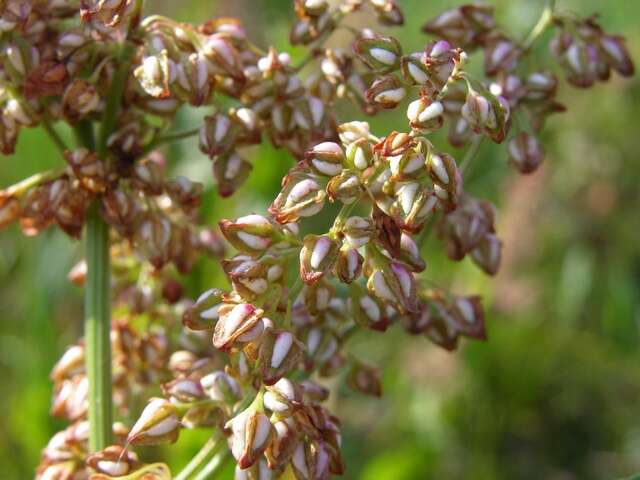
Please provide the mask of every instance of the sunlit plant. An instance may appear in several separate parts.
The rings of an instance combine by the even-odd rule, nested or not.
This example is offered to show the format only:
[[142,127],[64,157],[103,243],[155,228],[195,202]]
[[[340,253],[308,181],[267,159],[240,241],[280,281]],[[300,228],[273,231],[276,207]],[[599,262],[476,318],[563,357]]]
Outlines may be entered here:
[[[85,288],[85,337],[65,352],[50,374],[54,384],[52,414],[72,422],[45,446],[36,479],[211,479],[231,455],[236,461],[236,479],[270,479],[290,469],[298,479],[323,479],[344,473],[339,420],[322,405],[330,393],[321,380],[339,374],[353,390],[381,396],[380,371],[348,354],[348,340],[357,330],[383,331],[395,324],[448,350],[455,349],[461,337],[486,339],[483,308],[479,296],[455,294],[431,284],[420,246],[433,231],[440,238],[444,252],[455,262],[468,257],[490,276],[499,269],[502,244],[496,232],[494,205],[466,193],[465,182],[481,142],[505,143],[510,164],[523,174],[535,171],[545,157],[538,135],[548,115],[565,110],[555,97],[559,79],[528,54],[549,28],[555,31],[549,51],[569,83],[583,88],[608,79],[613,72],[630,77],[634,69],[622,37],[606,33],[594,18],[562,13],[550,2],[524,40],[513,39],[495,23],[492,6],[473,4],[450,9],[427,22],[422,30],[432,37],[421,52],[406,52],[395,38],[348,25],[350,13],[364,11],[383,26],[401,26],[404,16],[395,0],[296,0],[290,44],[308,46],[308,56],[296,64],[287,53],[254,45],[238,20],[220,17],[195,26],[144,12],[142,0],[0,1],[0,150],[11,156],[22,128],[43,127],[60,152],[61,168],[36,174],[0,191],[0,226],[18,222],[27,236],[54,225],[85,243],[85,260],[72,269],[69,279]],[[219,222],[219,229],[198,223],[202,186],[184,177],[171,178],[161,150],[168,144],[191,137],[211,160],[219,195],[231,196],[252,172],[242,148],[265,141],[290,152],[294,164],[283,176],[280,192],[267,209]],[[135,454],[136,446],[178,442],[184,428],[207,429],[211,438],[181,472],[171,472],[163,462],[143,464]],[[220,259],[224,250],[224,237],[237,254],[221,262],[229,284],[213,286],[193,301],[185,299],[176,273],[187,274],[201,254]],[[394,108],[406,109],[407,122],[394,131],[372,132],[363,116]],[[300,235],[300,222],[319,213],[328,202],[342,207],[324,234]],[[186,104],[203,112],[202,127],[191,131],[172,130],[178,109]],[[323,46],[337,29],[350,31],[353,39],[341,49]],[[448,146],[435,144],[431,133],[447,127],[450,147],[467,148],[462,156]],[[468,69],[470,56],[484,54],[484,76]],[[58,123],[66,123],[76,135],[73,146],[57,133]],[[351,118],[338,118],[336,106],[355,105]]]

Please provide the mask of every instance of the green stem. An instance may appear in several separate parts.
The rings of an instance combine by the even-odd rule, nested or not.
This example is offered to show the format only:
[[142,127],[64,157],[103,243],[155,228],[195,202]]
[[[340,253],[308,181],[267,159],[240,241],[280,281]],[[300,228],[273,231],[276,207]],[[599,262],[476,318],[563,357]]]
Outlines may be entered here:
[[467,173],[474,160],[475,159],[485,137],[481,135],[476,135],[471,144],[467,150],[460,164],[460,172],[464,178],[465,173]]
[[214,454],[219,450],[220,446],[224,441],[216,437],[211,437],[201,449],[174,479],[175,480],[186,480],[191,476],[207,462],[213,454]]
[[63,153],[68,149],[64,142],[58,133],[50,123],[47,119],[42,121],[42,125],[44,129],[58,149]]
[[5,191],[8,195],[19,197],[27,191],[32,188],[55,178],[63,174],[65,169],[58,170],[52,169],[44,172],[40,172],[22,180],[21,181],[6,188]]
[[85,291],[85,345],[86,367],[89,389],[89,446],[91,452],[99,451],[111,444],[113,416],[110,335],[110,265],[108,227],[100,215],[99,202],[95,200],[88,213],[86,227],[86,251],[87,273]]
[[555,6],[555,0],[549,0],[547,5],[543,11],[538,21],[524,41],[521,47],[526,51],[531,49],[536,40],[547,28],[552,23]]
[[230,456],[230,452],[228,448],[217,452],[199,473],[194,478],[194,480],[209,480],[213,479],[215,474],[223,467]]
[[145,147],[142,155],[145,155],[159,146],[166,143],[171,143],[191,137],[199,134],[200,130],[200,127],[188,130],[179,132],[171,132],[161,136],[159,136],[153,140]]

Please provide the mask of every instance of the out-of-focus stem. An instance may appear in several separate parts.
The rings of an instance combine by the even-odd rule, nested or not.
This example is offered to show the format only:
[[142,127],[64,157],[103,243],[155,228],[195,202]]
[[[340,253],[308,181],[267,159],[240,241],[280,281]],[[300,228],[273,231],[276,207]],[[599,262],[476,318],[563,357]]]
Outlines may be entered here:
[[549,0],[538,21],[532,29],[526,38],[522,45],[522,46],[525,51],[530,49],[538,37],[545,31],[552,21],[555,8],[555,0]]

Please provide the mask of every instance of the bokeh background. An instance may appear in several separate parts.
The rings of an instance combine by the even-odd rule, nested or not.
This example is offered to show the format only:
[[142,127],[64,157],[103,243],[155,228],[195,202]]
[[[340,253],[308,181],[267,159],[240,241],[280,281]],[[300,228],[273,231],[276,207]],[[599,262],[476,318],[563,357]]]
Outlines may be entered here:
[[[410,338],[396,328],[383,335],[368,333],[357,337],[352,345],[361,357],[384,366],[384,398],[377,400],[360,396],[338,387],[330,402],[343,421],[346,479],[372,480],[439,479],[530,479],[577,480],[621,478],[640,470],[640,161],[640,81],[615,79],[585,92],[563,87],[558,96],[570,112],[551,118],[542,137],[549,155],[542,169],[528,177],[519,176],[506,166],[505,150],[485,143],[474,165],[471,193],[494,200],[499,208],[498,233],[505,242],[503,267],[495,279],[488,278],[466,260],[456,265],[443,258],[439,242],[434,237],[424,246],[428,278],[460,292],[479,292],[486,298],[489,340],[485,343],[464,342],[457,353],[445,353],[422,338]],[[0,232],[0,479],[31,479],[43,445],[63,424],[48,417],[51,388],[47,375],[62,351],[81,334],[82,291],[65,280],[69,268],[82,256],[82,246],[54,230],[26,240],[15,227]],[[263,211],[278,190],[279,179],[293,162],[286,153],[265,145],[249,151],[255,169],[246,186],[230,200],[220,200],[215,194],[208,161],[192,142],[187,141],[171,146],[168,155],[176,172],[205,183],[207,190],[202,216],[212,224],[223,216]],[[221,14],[241,17],[258,45],[287,49],[288,28],[293,18],[291,2],[284,0],[182,0],[178,2],[150,0],[147,11],[166,13],[180,20],[198,22]],[[633,58],[640,59],[640,1],[558,0],[559,8],[586,14],[598,11],[605,29],[626,35]],[[5,186],[42,169],[60,165],[61,160],[44,133],[26,130],[13,158],[1,158],[0,185]],[[418,29],[424,21],[458,2],[439,0],[404,0],[407,25],[392,31],[407,50],[419,50],[428,40]],[[498,18],[507,29],[523,36],[536,20],[544,4],[542,0],[496,0]],[[191,296],[225,281],[212,261],[203,261],[187,281]],[[166,451],[173,468],[185,464],[203,438],[198,433],[184,435],[179,443]],[[402,110],[371,119],[373,132],[380,135],[406,124]],[[185,128],[197,125],[202,113],[183,111],[179,119]],[[342,119],[359,119],[358,112],[345,110]],[[534,55],[549,58],[543,44]],[[356,26],[369,25],[368,17],[356,19]],[[295,60],[305,53],[299,48],[291,50]],[[326,224],[330,219],[320,217],[313,221]]]

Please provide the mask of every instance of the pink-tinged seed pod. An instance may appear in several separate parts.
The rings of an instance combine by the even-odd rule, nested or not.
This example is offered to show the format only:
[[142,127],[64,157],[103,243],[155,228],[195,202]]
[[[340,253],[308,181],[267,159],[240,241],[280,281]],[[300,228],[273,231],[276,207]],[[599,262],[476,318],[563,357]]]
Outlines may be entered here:
[[182,319],[183,325],[192,330],[207,330],[212,328],[219,318],[219,309],[222,304],[223,291],[218,289],[213,288],[202,293],[194,303],[185,309]]
[[425,86],[427,92],[434,94],[441,92],[449,82],[457,66],[467,57],[463,57],[461,49],[453,49],[450,43],[444,40],[439,40],[427,44],[423,53],[421,61],[426,66],[429,76],[429,80]]
[[213,338],[213,344],[215,348],[225,351],[229,351],[240,337],[253,329],[260,321],[264,312],[260,309],[250,304],[243,303],[239,304],[232,304],[226,303],[219,307],[219,319],[215,326]]
[[363,194],[364,190],[360,175],[353,171],[345,170],[330,180],[327,185],[326,190],[329,199],[333,202],[337,200],[345,204],[350,204],[357,200]]
[[556,76],[549,72],[543,71],[532,72],[526,79],[525,84],[526,91],[525,99],[529,101],[541,101],[553,98],[556,94],[558,83]]
[[260,459],[251,466],[245,469],[240,468],[240,466],[236,465],[234,476],[234,480],[272,480],[277,479],[278,473],[275,469],[271,469],[268,465],[267,460],[263,459]]
[[377,14],[377,19],[381,24],[391,26],[398,26],[404,24],[404,16],[396,0],[370,0],[370,3]]
[[288,462],[291,458],[298,444],[299,440],[300,434],[294,419],[290,416],[274,423],[274,436],[269,446],[265,452],[269,467],[273,469],[279,468]]
[[410,83],[416,85],[424,85],[430,80],[429,71],[423,60],[423,53],[411,53],[413,54],[406,55],[401,58],[401,69],[404,79]]
[[388,135],[379,143],[374,146],[374,151],[380,155],[386,157],[395,157],[403,154],[414,148],[417,144],[416,140],[408,133],[393,131]]
[[540,143],[536,137],[523,131],[519,133],[509,141],[508,145],[509,163],[515,167],[521,173],[526,174],[534,172],[540,165],[544,159],[544,151]]
[[356,249],[352,248],[345,249],[341,247],[335,265],[335,273],[341,282],[349,284],[356,280],[361,275],[364,259]]
[[491,77],[500,72],[512,71],[521,52],[513,42],[502,36],[497,36],[492,38],[486,43],[485,50],[484,66],[486,75]]
[[267,218],[256,214],[252,214],[233,220],[228,220],[224,219],[219,222],[220,229],[227,240],[239,251],[253,254],[264,252],[277,238],[277,233],[273,225]]
[[133,445],[156,445],[166,443],[173,443],[178,439],[180,428],[180,422],[174,405],[164,399],[156,398],[149,402],[132,428],[127,438],[128,442]]
[[314,315],[324,311],[328,308],[331,300],[336,295],[335,287],[327,282],[321,281],[311,285],[307,285],[304,291],[304,302],[308,312]]
[[326,401],[329,398],[330,392],[327,388],[321,385],[310,380],[306,380],[300,383],[301,387],[302,386],[305,399],[314,403]]
[[52,381],[56,382],[72,377],[85,371],[85,366],[84,347],[80,345],[74,345],[69,347],[54,366],[51,372],[50,377]]
[[496,97],[488,92],[481,94],[472,89],[469,89],[465,103],[462,108],[461,113],[462,117],[467,121],[472,129],[477,133],[483,133],[497,143],[501,143],[504,139],[508,130],[509,124],[509,116],[510,112],[508,104],[503,97]]
[[458,333],[454,327],[452,319],[450,315],[446,310],[445,306],[438,301],[431,301],[422,305],[420,323],[424,324],[423,329],[425,336],[431,340],[435,344],[449,351],[456,350],[458,343]]
[[400,58],[402,54],[402,49],[398,41],[392,37],[372,36],[374,37],[359,37],[353,44],[353,50],[360,60],[371,69],[380,72],[387,72],[392,71],[398,68],[400,64]]
[[192,181],[186,177],[182,176],[178,176],[173,180],[166,182],[165,186],[167,192],[172,199],[186,210],[191,210],[198,207],[200,205],[203,186],[201,183]]
[[170,86],[175,80],[176,69],[175,65],[171,59],[169,59],[167,51],[164,50],[158,54],[145,57],[142,62],[134,71],[134,75],[142,88],[147,94],[155,98],[167,98],[171,95]]
[[202,387],[207,396],[212,400],[218,402],[228,405],[233,405],[242,398],[242,392],[239,384],[236,379],[235,379],[223,371],[215,371],[202,377],[200,381]]
[[317,181],[304,174],[295,171],[291,171],[283,180],[283,185],[282,189],[268,210],[278,223],[283,224],[297,221],[300,217],[310,217],[322,210],[326,194]]
[[437,101],[432,101],[426,98],[421,98],[410,103],[407,109],[407,118],[409,119],[411,128],[421,132],[432,132],[442,127],[444,123],[444,108],[441,102]]
[[[421,229],[427,217],[432,213],[438,202],[439,197],[432,192],[422,186],[417,182],[410,182],[399,185],[395,194],[396,201],[392,210],[401,228],[410,232],[416,232]],[[399,244],[399,237],[395,242]]]
[[114,477],[122,477],[137,469],[140,465],[137,455],[133,452],[127,450],[123,447],[118,445],[111,445],[100,451],[92,454],[86,460],[87,465],[93,469],[97,473],[107,475],[109,478]]
[[627,48],[625,38],[621,36],[609,35],[602,35],[599,39],[599,45],[609,65],[621,75],[627,77],[633,76],[635,70],[634,65]]
[[398,78],[392,75],[388,75],[376,78],[370,88],[365,93],[366,100],[371,104],[377,105],[385,109],[393,109],[403,100],[406,95],[406,90]]
[[308,284],[312,284],[318,282],[334,265],[340,247],[338,243],[330,239],[329,236],[322,236],[308,235],[304,238],[303,247],[300,252],[300,276],[303,281]]
[[370,242],[375,232],[375,224],[371,219],[357,216],[347,218],[341,229],[346,242],[350,248],[358,249]]
[[67,86],[63,95],[62,102],[62,109],[64,117],[71,123],[75,123],[89,114],[97,110],[100,104],[100,97],[94,85],[82,79],[76,79]]
[[310,96],[301,101],[297,102],[293,112],[293,118],[297,125],[303,130],[314,132],[320,130],[325,119],[325,103],[320,99],[314,96]]
[[477,296],[472,296],[468,297],[456,297],[452,302],[449,310],[452,318],[454,319],[458,332],[469,337],[484,340],[486,339],[484,312],[481,303],[481,298]]
[[20,203],[16,197],[4,191],[0,191],[0,228],[3,228],[18,220],[21,212]]
[[273,427],[268,417],[263,413],[257,410],[253,407],[249,407],[228,421],[224,428],[231,429],[232,433],[229,442],[232,453],[238,464],[241,469],[247,469],[257,462],[272,440],[274,433]]
[[148,157],[136,162],[133,168],[133,173],[132,178],[134,187],[149,195],[155,196],[162,193],[164,184],[163,164],[151,157]]
[[205,393],[201,385],[200,381],[194,378],[178,378],[161,386],[164,396],[168,398],[172,401],[176,401],[182,403],[191,403],[202,399],[205,397]]
[[351,300],[355,318],[362,325],[372,330],[383,332],[387,330],[391,323],[391,319],[387,314],[386,303],[376,295],[370,295],[366,293],[362,294],[353,294]]
[[495,21],[493,15],[493,6],[474,4],[468,4],[460,7],[444,11],[438,16],[431,20],[421,28],[423,31],[445,39],[452,43],[470,51],[482,45],[487,36],[495,27]]
[[342,148],[336,142],[323,142],[313,147],[312,150],[305,153],[305,157],[312,170],[317,174],[332,177],[337,175],[342,171],[345,158]]
[[139,217],[141,212],[138,204],[133,196],[126,192],[121,190],[109,190],[101,197],[102,207],[102,214],[105,221],[115,228],[122,235],[126,237],[132,237],[137,226]]
[[382,390],[381,373],[379,369],[375,367],[354,360],[350,367],[347,379],[347,385],[354,390],[365,394],[377,397],[382,396]]
[[176,77],[172,87],[178,97],[197,107],[202,105],[208,100],[211,95],[214,79],[209,76],[208,67],[208,60],[201,54],[197,53],[193,53],[187,56],[183,56],[180,62],[175,65]]
[[470,253],[473,260],[483,271],[490,275],[495,275],[499,268],[501,259],[502,243],[494,234],[488,234],[480,244],[473,250]]
[[222,260],[222,266],[226,274],[230,280],[236,293],[242,298],[248,301],[253,301],[260,296],[266,293],[269,287],[269,282],[267,276],[267,272],[268,266],[263,262],[257,261],[250,257],[245,255],[239,255],[229,260]]
[[403,264],[399,262],[391,261],[388,266],[382,269],[376,269],[369,278],[367,282],[367,287],[376,297],[397,307],[402,313],[415,311],[417,302],[416,283],[413,273]]
[[264,407],[282,418],[290,416],[294,410],[301,406],[302,402],[303,390],[299,385],[286,378],[282,378],[271,386],[268,386],[264,395]]
[[400,244],[401,253],[400,258],[403,262],[410,266],[415,273],[423,272],[426,267],[426,264],[422,257],[421,258],[419,247],[412,237],[404,231],[401,235]]
[[328,451],[323,441],[315,441],[310,443],[306,442],[302,442],[298,444],[293,454],[291,461],[292,468],[295,475],[298,480],[328,480],[330,476],[329,463],[330,465],[330,459]]
[[231,196],[238,188],[244,184],[252,169],[252,165],[235,152],[229,154],[220,156],[216,158],[213,164],[213,174],[218,186],[218,193],[225,198]]
[[259,351],[262,380],[265,385],[273,385],[292,369],[296,368],[301,359],[304,346],[290,331],[267,329],[261,342]]
[[66,151],[64,155],[65,159],[72,169],[75,175],[80,181],[83,187],[91,193],[103,193],[109,185],[112,175],[108,170],[107,164],[99,159],[95,152],[91,152],[83,147],[72,151]]
[[241,82],[245,80],[242,65],[242,61],[238,52],[231,41],[222,33],[216,33],[208,37],[203,48],[202,52],[209,61],[209,67],[212,74],[226,74],[230,76],[234,79]]
[[352,122],[344,123],[338,126],[338,131],[340,140],[343,145],[348,145],[357,141],[362,140],[368,141],[370,133],[369,125],[367,122],[353,121]]
[[199,147],[202,152],[212,158],[216,156],[230,153],[232,150],[239,132],[239,126],[233,123],[229,117],[220,113],[217,113],[212,116],[205,116],[204,123],[199,132]]

